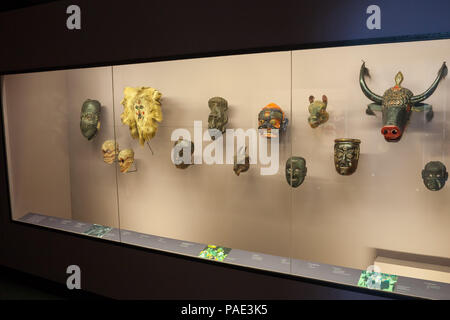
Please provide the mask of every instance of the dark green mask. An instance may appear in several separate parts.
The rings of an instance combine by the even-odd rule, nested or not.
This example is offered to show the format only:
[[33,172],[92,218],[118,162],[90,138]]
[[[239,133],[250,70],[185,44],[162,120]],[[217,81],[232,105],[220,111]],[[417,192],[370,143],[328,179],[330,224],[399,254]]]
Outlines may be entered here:
[[437,191],[441,190],[444,186],[448,178],[448,173],[446,169],[445,165],[438,161],[432,161],[427,163],[425,167],[422,171],[422,178],[426,188],[432,191]]
[[95,136],[100,128],[100,120],[101,106],[100,101],[87,99],[82,105],[80,127],[81,131],[84,137],[90,140]]
[[307,173],[306,161],[304,158],[300,157],[293,156],[288,159],[286,163],[285,169],[285,173],[288,184],[293,187],[296,188],[302,184],[304,180]]

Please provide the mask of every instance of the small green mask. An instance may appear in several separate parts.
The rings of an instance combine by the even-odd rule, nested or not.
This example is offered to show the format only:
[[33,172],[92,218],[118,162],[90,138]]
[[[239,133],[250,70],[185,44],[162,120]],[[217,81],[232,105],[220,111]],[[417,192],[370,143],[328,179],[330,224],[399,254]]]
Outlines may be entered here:
[[286,163],[285,169],[285,173],[288,184],[292,187],[296,188],[302,184],[306,176],[307,172],[306,162],[305,158],[293,156],[288,159]]
[[228,122],[228,117],[226,113],[228,109],[228,104],[226,100],[220,97],[214,97],[208,100],[208,105],[211,111],[208,118],[208,130],[213,140],[214,140],[216,135],[219,135],[225,132],[225,127]]
[[422,178],[426,188],[432,191],[437,191],[441,190],[444,186],[448,178],[448,173],[446,169],[445,165],[438,161],[432,161],[427,163],[425,167],[422,171]]
[[80,127],[81,131],[84,137],[90,140],[95,136],[100,128],[100,120],[101,106],[100,101],[87,99],[82,105]]

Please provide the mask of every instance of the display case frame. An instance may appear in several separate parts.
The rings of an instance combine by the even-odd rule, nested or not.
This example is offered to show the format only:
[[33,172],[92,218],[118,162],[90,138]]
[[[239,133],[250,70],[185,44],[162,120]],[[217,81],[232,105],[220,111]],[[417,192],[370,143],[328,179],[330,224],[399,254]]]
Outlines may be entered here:
[[[411,298],[411,296],[368,290],[325,281],[276,273],[239,266],[219,264],[205,260],[194,259],[156,250],[139,248],[130,245],[89,238],[43,227],[35,226],[12,220],[9,196],[1,200],[1,221],[0,234],[2,241],[0,256],[2,264],[59,282],[64,284],[66,276],[64,268],[71,264],[80,264],[81,268],[94,276],[86,276],[84,289],[108,296],[123,298],[129,297],[162,298],[258,298],[264,299],[279,298]],[[41,65],[22,63],[19,56],[14,63],[1,65],[1,75],[35,71],[93,67],[115,64],[157,61],[257,52],[265,52],[285,50],[379,43],[450,38],[448,32],[420,35],[359,40],[320,42],[311,44],[298,42],[292,46],[289,41],[279,45],[273,45],[276,40],[268,41],[271,45],[240,49],[241,44],[238,40],[226,50],[217,50],[222,45],[215,42],[216,50],[209,51],[201,48],[195,53],[189,52],[172,55],[168,54],[174,48],[166,47],[166,54],[154,55],[150,54],[145,58],[134,57],[130,59],[99,60],[95,54],[81,63],[72,58],[67,64],[42,59]],[[163,281],[164,277],[175,274],[178,269],[187,270],[193,279],[212,274],[222,274],[221,286],[206,284],[200,288],[182,276],[167,283]],[[2,159],[0,166],[0,193],[9,195],[9,187],[6,160],[3,114],[2,114],[0,147]],[[123,272],[113,265],[118,261],[128,261],[138,272],[123,278]],[[49,15],[64,6],[59,3],[47,5]],[[119,284],[108,284],[108,278],[123,279]],[[141,283],[143,277],[146,277],[145,285],[139,288],[136,284]],[[149,275],[147,270],[151,265],[156,274]],[[205,13],[211,13],[214,9],[205,7]],[[99,10],[100,4],[87,6]],[[90,261],[92,256],[98,257],[100,261]],[[5,244],[12,242],[16,243],[15,248]],[[31,13],[26,10],[18,13],[26,15]],[[294,5],[290,3],[282,10],[286,13],[287,7]],[[150,291],[157,286],[161,291]],[[263,287],[271,289],[261,293]],[[251,11],[254,7],[249,6],[247,10]],[[81,247],[87,251],[76,249]]]

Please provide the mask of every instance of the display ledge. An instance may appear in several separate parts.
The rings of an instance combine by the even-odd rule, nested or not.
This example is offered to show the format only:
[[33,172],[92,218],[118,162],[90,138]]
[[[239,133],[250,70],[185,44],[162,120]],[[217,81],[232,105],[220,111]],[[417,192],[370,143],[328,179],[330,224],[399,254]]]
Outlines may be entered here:
[[[252,252],[173,239],[146,234],[94,224],[81,222],[33,213],[29,213],[17,220],[21,222],[103,239],[177,254],[202,259],[208,259],[229,264],[307,278],[356,287],[371,287],[366,285],[361,285],[364,271],[356,269],[316,263],[295,259]],[[387,290],[373,289],[379,291],[389,291],[397,294],[427,299],[446,300],[450,299],[450,284],[399,276],[383,275],[381,286]],[[395,279],[392,285],[392,278]]]

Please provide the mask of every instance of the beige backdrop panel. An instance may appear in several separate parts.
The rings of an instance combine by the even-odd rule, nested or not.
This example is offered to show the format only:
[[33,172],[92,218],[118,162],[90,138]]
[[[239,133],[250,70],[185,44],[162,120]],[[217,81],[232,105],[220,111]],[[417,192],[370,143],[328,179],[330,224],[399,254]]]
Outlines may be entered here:
[[[261,108],[271,102],[279,104],[289,116],[290,102],[290,52],[284,52],[186,60],[130,65],[114,67],[114,94],[118,142],[121,148],[131,148],[135,149],[138,173],[119,174],[119,196],[121,228],[179,239],[215,244],[283,256],[290,256],[290,218],[291,194],[284,177],[284,163],[290,153],[289,135],[284,136],[281,145],[280,168],[275,176],[261,176],[258,165],[253,165],[249,171],[238,177],[232,172],[232,165],[194,165],[185,170],[177,169],[170,160],[172,146],[171,133],[178,128],[188,129],[193,135],[194,120],[201,120],[206,128],[209,111],[207,102],[210,97],[220,96],[228,100],[229,106],[229,119],[228,128],[257,129],[257,116]],[[123,97],[123,89],[127,86],[152,86],[163,93],[162,106],[164,119],[155,137],[150,143],[154,153],[153,157],[147,146],[141,147],[137,141],[131,138],[128,127],[120,123],[120,114],[123,109],[120,103]],[[210,142],[203,142],[204,149]]]
[[38,213],[65,218],[71,218],[71,197],[69,167],[70,166],[68,136],[68,106],[66,86],[66,75],[64,71],[35,73],[3,76],[3,107],[5,118],[5,126],[10,188],[13,219],[17,219],[30,212]]
[[[112,67],[106,67],[98,68],[80,69],[67,71],[69,119],[70,170],[71,186],[72,219],[80,221],[101,224],[113,227],[118,227],[118,219],[117,196],[115,164],[104,164],[101,148],[104,140],[114,140],[114,127],[112,83]],[[82,105],[86,99],[98,100],[101,104],[101,128],[95,137],[89,141],[80,132],[80,114]]]
[[[446,114],[450,82],[448,78],[441,82],[434,95],[425,102],[433,105],[435,118],[427,124],[423,113],[414,113],[402,140],[397,143],[386,143],[381,133],[382,122],[380,113],[372,117],[365,114],[366,106],[371,102],[362,93],[358,80],[362,60],[366,61],[372,77],[366,81],[372,90],[381,96],[387,88],[393,87],[395,74],[401,69],[405,78],[403,85],[417,95],[426,90],[434,80],[443,61],[450,61],[450,40],[348,47],[297,51],[293,51],[293,154],[307,158],[308,176],[303,186],[295,190],[293,198],[293,257],[314,261],[362,269],[372,264],[375,257],[375,248],[403,252],[450,258],[450,189],[448,185],[439,192],[428,191],[422,183],[421,171],[427,162],[433,160],[442,161],[450,170],[449,147],[449,120]],[[340,176],[335,171],[333,161],[334,138],[361,138],[361,155],[357,172],[349,177]],[[328,96],[330,121],[314,130],[307,124],[309,99],[311,94],[320,99],[324,93]]]
[[[405,134],[399,143],[386,143],[380,133],[381,115],[370,117],[364,113],[369,100],[362,94],[358,81],[361,60],[365,60],[371,74],[368,84],[378,95],[393,85],[396,72],[401,70],[405,77],[404,86],[419,94],[429,87],[443,61],[449,58],[450,40],[294,51],[292,63],[292,107],[291,102],[291,52],[271,53],[150,63],[113,67],[114,89],[112,93],[111,68],[100,68],[5,76],[3,101],[6,123],[8,161],[14,218],[33,212],[120,227],[126,229],[184,240],[216,244],[242,249],[362,269],[373,263],[376,249],[450,258],[450,241],[449,186],[438,192],[427,191],[419,174],[427,161],[440,160],[450,167],[448,103],[449,79],[442,81],[434,95],[426,101],[434,106],[435,118],[427,123],[423,113],[414,113]],[[176,169],[170,159],[172,145],[171,134],[176,128],[186,128],[193,134],[193,121],[202,120],[206,129],[209,111],[207,100],[214,96],[222,96],[229,101],[229,128],[256,128],[258,111],[271,101],[279,104],[291,120],[288,132],[281,140],[279,170],[275,176],[261,176],[259,163],[240,176],[235,176],[230,165],[194,165],[185,170]],[[131,138],[128,128],[120,122],[122,91],[127,86],[151,86],[163,92],[162,108],[164,120],[151,144],[154,154]],[[343,177],[336,173],[333,164],[333,139],[344,137],[362,139],[359,168],[353,176]],[[121,174],[116,165],[104,165],[100,149],[103,140],[114,138],[114,124],[120,149],[132,147],[136,153],[137,172]],[[102,127],[98,136],[88,142],[79,131],[79,114],[83,101],[88,98],[102,101]],[[307,159],[308,176],[303,185],[295,190],[288,187],[284,175],[284,165],[291,152],[291,146],[294,154]],[[328,95],[330,118],[329,123],[312,130],[307,123],[308,98],[311,94],[319,98],[324,94]],[[118,177],[119,209],[116,196],[116,173]],[[204,149],[211,142],[203,142]]]

